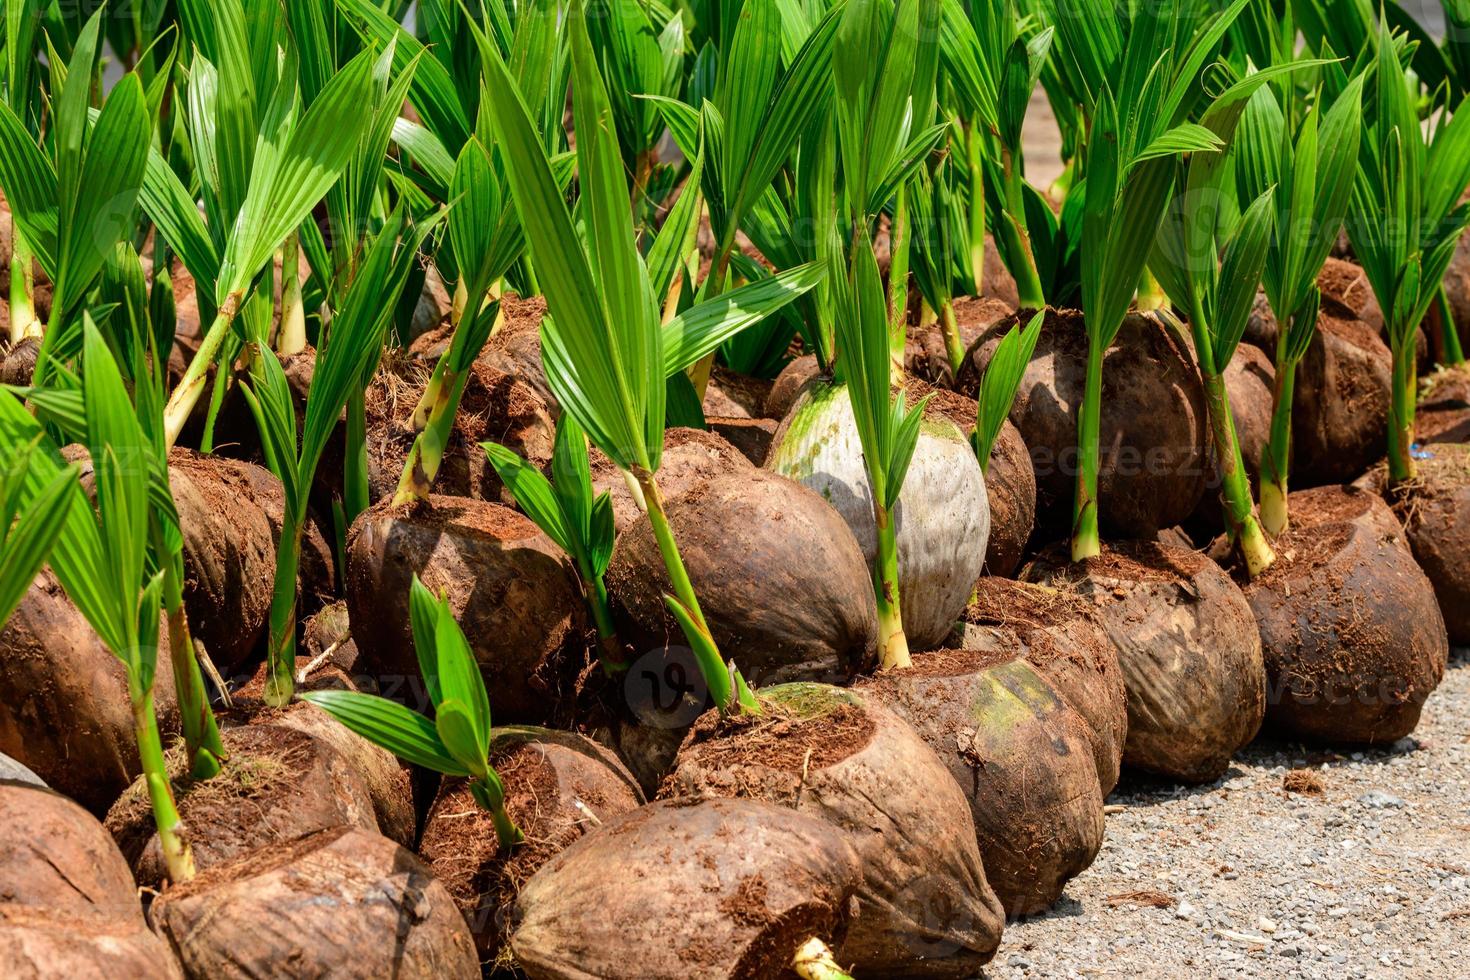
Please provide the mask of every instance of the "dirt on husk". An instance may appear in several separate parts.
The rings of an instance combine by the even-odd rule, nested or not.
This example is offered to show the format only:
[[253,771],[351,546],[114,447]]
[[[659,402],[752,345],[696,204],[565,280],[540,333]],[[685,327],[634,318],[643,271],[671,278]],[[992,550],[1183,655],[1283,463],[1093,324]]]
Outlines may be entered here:
[[445,778],[430,810],[419,852],[437,879],[443,883],[470,924],[480,961],[500,967],[510,966],[509,937],[512,906],[523,885],[549,860],[585,835],[617,817],[643,805],[644,799],[634,780],[610,752],[579,735],[554,730],[506,728],[496,730],[490,761],[505,784],[507,813],[527,839],[508,851],[499,844],[490,815],[476,804],[465,780]]
[[[655,476],[661,494],[666,502],[692,492],[716,477],[732,473],[748,474],[753,465],[743,452],[716,433],[699,429],[671,428],[666,431],[661,463]],[[621,532],[641,523],[647,524],[644,507],[636,500],[622,471],[596,447],[590,447],[589,454],[594,494],[609,493],[616,527]]]

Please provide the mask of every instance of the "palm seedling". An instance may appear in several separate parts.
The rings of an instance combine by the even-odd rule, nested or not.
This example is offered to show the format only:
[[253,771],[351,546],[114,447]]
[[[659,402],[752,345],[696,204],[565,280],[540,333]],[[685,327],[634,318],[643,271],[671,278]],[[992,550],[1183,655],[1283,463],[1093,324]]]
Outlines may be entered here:
[[380,354],[394,309],[422,243],[439,219],[422,220],[405,231],[401,208],[395,211],[370,245],[319,350],[298,443],[297,422],[289,385],[277,357],[264,345],[257,352],[245,394],[258,427],[267,464],[284,486],[285,513],[279,541],[270,615],[266,701],[274,706],[289,702],[295,683],[297,577],[303,530],[307,519],[310,491],[320,459],[354,388],[361,386]]
[[[176,881],[189,880],[194,874],[193,857],[174,802],[153,703],[161,603],[166,574],[149,555],[150,513],[155,496],[168,490],[158,485],[157,453],[137,418],[122,376],[101,334],[84,313],[81,361],[82,410],[95,478],[95,507],[89,504],[78,483],[70,479],[66,518],[49,560],[68,596],[125,669],[137,747],[169,876]],[[37,420],[12,395],[0,395],[0,441],[9,453],[32,446],[21,499],[27,503],[41,499],[68,469],[54,443]]]
[[506,810],[504,784],[489,760],[492,734],[490,706],[480,669],[446,599],[436,596],[415,576],[411,587],[410,604],[414,648],[435,712],[432,720],[387,698],[351,691],[331,690],[302,692],[301,698],[323,709],[353,731],[408,762],[447,776],[466,778],[475,801],[491,815],[500,846],[509,850],[525,838]]
[[[294,59],[277,57],[284,44],[284,26],[266,37],[268,59],[253,57],[245,10],[240,0],[205,5],[194,0],[181,5],[196,51],[189,64],[185,100],[185,126],[203,204],[203,217],[190,189],[157,151],[150,155],[142,193],[143,206],[156,228],[195,278],[200,294],[214,306],[213,318],[165,409],[166,442],[173,446],[207,386],[208,374],[227,350],[239,350],[246,339],[235,323],[282,244],[298,229],[351,162],[374,115],[362,110],[381,101],[376,90],[384,76],[378,65],[392,62],[396,52],[364,50],[324,84],[311,104],[303,109]],[[250,332],[252,341],[264,333],[259,323]],[[263,323],[269,329],[269,302],[265,302]]]
[[527,107],[506,63],[493,50],[486,52],[486,108],[493,121],[528,244],[551,313],[542,326],[542,351],[548,379],[564,411],[572,415],[595,445],[638,483],[675,592],[666,600],[694,650],[716,705],[723,711],[755,707],[755,700],[736,668],[724,662],[708,629],[667,519],[656,476],[662,453],[666,406],[665,378],[692,365],[739,329],[775,311],[816,281],[809,267],[746,288],[760,293],[737,292],[690,309],[664,327],[645,262],[637,247],[611,107],[598,70],[581,3],[574,3],[569,14],[581,216],[586,229],[585,245],[577,231]]
[[1222,12],[1200,21],[1195,5],[1142,6],[1122,17],[1108,4],[1089,0],[1079,15],[1057,18],[1058,55],[1081,82],[1089,125],[1083,168],[1085,187],[1082,252],[1082,297],[1089,343],[1085,396],[1078,417],[1078,464],[1072,546],[1075,562],[1099,555],[1098,492],[1103,358],[1119,333],[1138,286],[1170,198],[1180,153],[1217,153],[1222,143],[1212,130],[1191,121],[1203,96],[1197,79],[1246,0],[1237,0]]
[[[18,0],[6,6],[4,32],[4,100],[10,114],[36,141],[39,113],[37,85],[36,30],[40,21],[38,0]],[[10,330],[9,341],[13,345],[28,337],[40,338],[43,331],[35,311],[34,254],[26,241],[21,223],[12,212],[10,217],[12,250],[9,263],[9,290],[8,297]]]
[[[1229,537],[1242,556],[1250,577],[1259,576],[1276,560],[1258,522],[1223,375],[1241,342],[1259,287],[1275,225],[1277,187],[1267,186],[1246,208],[1231,228],[1233,210],[1222,206],[1231,169],[1227,153],[1199,153],[1179,167],[1177,195],[1163,215],[1150,266],[1173,304],[1187,314],[1206,394]],[[1208,111],[1201,122],[1226,144],[1234,137],[1251,91],[1238,85]],[[1251,76],[1251,84],[1264,85],[1269,77],[1264,73]]]
[[1328,104],[1326,85],[1319,90],[1317,105],[1302,120],[1294,137],[1275,88],[1265,87],[1255,93],[1245,111],[1236,144],[1237,190],[1242,203],[1274,188],[1276,234],[1271,238],[1264,273],[1264,289],[1279,328],[1274,360],[1275,376],[1270,438],[1260,461],[1261,520],[1267,533],[1277,537],[1287,529],[1292,413],[1297,370],[1315,335],[1321,298],[1316,280],[1343,227],[1357,175],[1362,112],[1363,77],[1359,75]]
[[1045,318],[1045,310],[1039,310],[1024,327],[1017,325],[1000,342],[980,382],[976,429],[971,438],[982,471],[988,478],[990,464],[995,446],[1014,403],[1026,369],[1039,341]]
[[1393,359],[1388,447],[1389,483],[1402,484],[1416,478],[1415,422],[1417,391],[1416,334],[1438,292],[1461,235],[1470,224],[1470,206],[1460,202],[1470,178],[1470,111],[1437,116],[1425,126],[1416,109],[1418,84],[1409,67],[1414,45],[1403,46],[1385,24],[1378,29],[1373,57],[1375,76],[1348,221],[1349,237],[1384,313]]
[[[43,379],[54,360],[64,360],[80,349],[80,312],[115,244],[132,235],[136,202],[143,179],[151,132],[146,96],[140,77],[130,72],[112,90],[93,123],[90,109],[103,11],[96,12],[81,32],[68,63],[52,62],[54,102],[48,155],[37,142],[27,123],[29,108],[0,101],[0,181],[19,233],[12,274],[18,269],[22,281],[13,284],[21,309],[12,308],[12,325],[22,333],[40,332],[29,297],[28,273],[32,257],[54,285],[50,329],[46,333],[37,370]],[[22,27],[9,22],[29,16],[15,4],[7,6],[7,59],[30,59]],[[27,74],[17,65],[10,69],[13,83]]]

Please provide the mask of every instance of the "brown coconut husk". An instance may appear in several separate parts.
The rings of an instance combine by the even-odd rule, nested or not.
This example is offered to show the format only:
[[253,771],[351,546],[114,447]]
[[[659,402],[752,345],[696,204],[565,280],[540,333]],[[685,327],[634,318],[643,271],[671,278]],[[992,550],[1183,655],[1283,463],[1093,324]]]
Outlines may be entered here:
[[500,846],[490,815],[476,804],[464,779],[445,779],[430,810],[419,852],[437,879],[443,883],[470,924],[481,961],[501,967],[509,966],[510,911],[522,887],[541,867],[580,838],[646,802],[634,779],[610,751],[579,735],[550,729],[512,728],[496,729],[489,760],[505,784],[507,812],[527,840],[508,851]]
[[[1413,482],[1387,489],[1386,497],[1403,526],[1415,559],[1431,582],[1447,627],[1449,642],[1456,646],[1470,645],[1470,446],[1463,443],[1436,443],[1426,447],[1416,460],[1417,476]],[[1362,486],[1381,491],[1387,482],[1386,468],[1378,468],[1361,481]]]
[[[291,727],[261,724],[225,729],[221,735],[228,757],[218,775],[208,780],[194,780],[187,775],[187,759],[181,747],[168,753],[167,766],[178,809],[198,870],[214,867],[261,847],[277,846],[324,828],[351,826],[378,832],[371,796],[358,773],[326,741]],[[161,888],[168,879],[146,786],[139,780],[129,787],[109,812],[105,822],[142,887]]]
[[753,800],[712,800],[693,804],[660,802],[617,817],[563,851],[526,884],[515,907],[514,958],[533,980],[681,980],[692,977],[756,980],[795,977],[789,968],[799,946],[814,937],[836,946],[846,933],[862,878],[860,861],[846,835],[823,820]]
[[445,889],[413,854],[384,837],[360,828],[337,827],[259,849],[202,872],[194,881],[171,888],[154,902],[150,914],[158,932],[168,940],[192,980],[241,980],[269,976],[358,978],[368,980],[381,977],[468,980],[479,977],[479,967],[467,926]]
[[[38,337],[23,338],[19,343],[12,346],[6,341],[2,342],[4,349],[0,353],[0,383],[24,388],[32,384],[42,342]],[[8,304],[0,304],[5,307],[7,324],[0,324],[0,328],[8,332]]]
[[[140,771],[125,668],[96,635],[49,569],[42,569],[0,634],[0,750],[36,772],[49,786],[74,799],[95,814],[103,814]],[[153,702],[162,732],[177,732],[179,721],[172,676],[169,666],[166,623],[161,632]]]
[[1260,628],[1269,682],[1268,723],[1294,737],[1337,743],[1390,743],[1410,733],[1417,724],[1424,701],[1441,680],[1448,652],[1445,630],[1431,584],[1415,562],[1387,508],[1369,493],[1319,490],[1312,496],[1290,495],[1291,528],[1275,542],[1276,564],[1244,588]]
[[776,378],[764,405],[764,417],[781,421],[788,415],[808,383],[822,374],[816,355],[803,355],[792,360]]
[[[1101,424],[1101,461],[1098,478],[1100,520],[1104,533],[1127,537],[1147,537],[1188,518],[1205,492],[1208,451],[1208,419],[1204,390],[1186,344],[1177,334],[1151,317],[1130,314],[1105,358]],[[1042,540],[1053,540],[1070,531],[1071,503],[1075,493],[1077,440],[1076,417],[1085,389],[1088,338],[1081,312],[1049,310],[1036,352],[1025,373],[1010,415],[1030,451],[1037,481],[1037,531]],[[975,398],[984,371],[999,344],[1018,321],[1008,318],[985,332],[970,350],[955,386],[961,393]]]
[[763,717],[706,715],[694,726],[660,795],[677,800],[750,797],[823,818],[848,833],[864,865],[858,917],[837,956],[857,972],[886,977],[972,977],[995,953],[1003,926],[1004,912],[987,882],[968,800],[942,761],[909,724],[867,694],[818,685],[797,684],[763,690]]
[[581,639],[585,626],[585,606],[579,581],[570,559],[525,516],[495,503],[434,495],[426,505],[395,509],[382,502],[360,516],[348,536],[346,585],[347,599],[363,672],[375,678],[384,696],[420,698],[418,663],[412,641],[408,599],[415,572],[432,592],[445,594],[484,674],[495,718],[508,722],[545,720],[554,712],[569,664],[563,654],[569,643]]
[[[905,349],[905,367],[909,375],[932,385],[948,387],[954,385],[955,377],[942,324],[936,321],[922,326],[912,325],[908,328]],[[962,344],[967,351],[986,331],[999,322],[1016,317],[1016,300],[987,295],[980,298],[965,297],[955,300],[955,318]],[[1011,289],[1014,296],[1014,281]]]
[[[753,467],[749,459],[734,446],[713,432],[686,428],[671,428],[666,431],[661,463],[656,478],[663,498],[668,501],[689,493],[715,477],[728,473],[748,473]],[[595,446],[589,452],[594,493],[609,493],[616,526],[621,533],[634,525],[647,523],[644,509],[635,499],[622,472]]]
[[[472,364],[433,488],[440,494],[514,504],[480,444],[488,441],[504,445],[548,474],[555,440],[555,421],[545,401],[532,385],[491,365],[483,354]],[[411,418],[433,369],[433,360],[397,364],[392,371],[383,371],[368,390],[369,474],[372,501],[390,498],[396,493],[406,460],[417,437]]]
[[1007,419],[992,449],[986,484],[991,513],[991,530],[987,548],[986,570],[989,575],[1008,576],[1015,574],[1025,557],[1027,546],[1036,524],[1037,488],[1036,475],[1029,451],[1018,429]]
[[1250,607],[1240,589],[1219,566],[1198,553],[1170,549],[1153,542],[1134,542],[1105,547],[1102,555],[1078,564],[1052,550],[1027,568],[1023,577],[1092,599],[1117,652],[1128,694],[1128,730],[1124,764],[1186,783],[1209,783],[1224,774],[1235,752],[1256,737],[1265,712],[1266,691],[1260,639]]
[[[801,680],[841,682],[876,664],[877,619],[871,575],[858,542],[842,519],[819,494],[779,474],[754,469],[715,477],[701,486],[665,501],[666,513],[703,612],[722,654],[735,662],[751,685]],[[688,644],[663,599],[673,589],[650,523],[642,520],[625,528],[606,578],[618,614],[619,636],[639,651]]]
[[102,826],[75,802],[43,788],[0,782],[0,825],[8,829],[0,838],[0,965],[6,977],[20,980],[65,977],[75,980],[117,980],[139,976],[169,980],[182,976],[172,952],[147,927],[128,865]]
[[1025,582],[986,577],[976,583],[975,595],[966,612],[962,648],[999,653],[1019,647],[1022,656],[1038,670],[1086,723],[1101,792],[1106,798],[1118,781],[1128,730],[1126,682],[1115,650],[1092,601],[1074,593]]
[[958,785],[968,794],[987,879],[1010,917],[1034,914],[1049,908],[1060,898],[1067,882],[1090,866],[1101,846],[1103,833],[1102,795],[1087,724],[1037,670],[1019,656],[1022,646],[1013,634],[1009,651],[945,651],[916,655],[910,669],[885,671],[864,684],[862,689],[879,697],[914,727],[945,763]]
[[706,421],[710,432],[726,440],[757,467],[764,466],[779,426],[778,421],[761,417],[751,418],[740,418],[707,416]]
[[712,369],[702,407],[706,416],[741,418],[760,418],[773,386],[771,381],[743,375],[717,364]]
[[[231,727],[250,724],[279,726],[294,729],[322,740],[350,766],[366,788],[380,833],[409,849],[415,845],[417,826],[414,789],[409,770],[390,752],[354,732],[317,706],[297,699],[283,708],[270,707],[263,699],[268,667],[263,665],[256,675],[233,695],[231,707],[220,713],[221,723]],[[306,657],[296,657],[297,691],[360,690],[348,673],[328,663],[317,663]]]

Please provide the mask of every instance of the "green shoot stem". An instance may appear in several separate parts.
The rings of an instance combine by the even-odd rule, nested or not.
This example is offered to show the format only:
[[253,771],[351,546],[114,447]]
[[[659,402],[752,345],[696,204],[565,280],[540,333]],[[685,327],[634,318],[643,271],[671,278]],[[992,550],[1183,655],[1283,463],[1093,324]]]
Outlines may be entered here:
[[524,842],[525,837],[508,813],[505,804],[504,786],[499,777],[492,769],[486,773],[484,777],[472,780],[469,787],[472,796],[480,807],[489,813],[497,836],[497,840],[503,851],[507,851]]
[[805,942],[797,951],[792,963],[792,969],[801,980],[852,980],[849,974],[841,969],[828,945],[819,938],[813,937]]
[[1145,268],[1141,278],[1135,306],[1141,312],[1155,311],[1165,308],[1168,303],[1168,299],[1158,281],[1151,271]]
[[1415,432],[1417,366],[1413,340],[1414,331],[1395,331],[1395,335],[1408,338],[1393,345],[1393,368],[1392,397],[1388,439],[1389,446],[1388,459],[1390,483],[1399,484],[1414,480],[1418,474],[1413,455]]
[[301,353],[307,347],[306,320],[299,271],[299,239],[294,233],[287,238],[282,250],[282,275],[283,279],[280,316],[280,326],[277,342],[277,351],[283,357]]
[[295,660],[297,583],[303,527],[301,518],[288,509],[281,528],[269,620],[269,644],[267,662],[267,678],[264,700],[273,707],[283,707],[290,702],[295,687]]
[[1098,477],[1100,450],[1100,418],[1104,346],[1095,336],[1089,344],[1088,365],[1084,401],[1078,417],[1079,447],[1072,547],[1072,559],[1076,562],[1099,556],[1101,552],[1098,517]]
[[1036,262],[1032,241],[1025,223],[1024,181],[1015,162],[1014,155],[1009,147],[1002,147],[1003,178],[1007,200],[998,233],[1007,237],[1011,253],[1020,255],[1024,260],[1017,269],[1011,270],[1017,285],[1020,309],[1042,310],[1047,306]]
[[182,597],[182,562],[175,554],[164,561],[164,577],[163,596],[167,615],[170,662],[181,715],[181,726],[191,763],[191,776],[201,780],[213,778],[220,770],[219,761],[228,757],[222,743],[216,718],[212,710],[195,650]]
[[1445,290],[1441,287],[1432,306],[1433,315],[1437,318],[1441,333],[1441,364],[1446,367],[1456,367],[1465,364],[1466,360],[1458,330]]
[[942,302],[940,314],[947,355],[953,372],[958,375],[964,363],[967,350],[958,325],[953,299],[946,297]]
[[878,614],[878,645],[882,669],[903,669],[913,666],[902,621],[899,579],[898,556],[895,521],[889,510],[875,501],[874,512],[876,527],[877,559],[874,566],[874,583]]
[[346,442],[347,447],[344,460],[344,516],[349,527],[363,511],[367,510],[370,505],[369,468],[366,429],[365,384],[359,383],[354,386],[348,398],[346,408],[347,421]]
[[[634,474],[641,488],[647,508],[647,514],[674,590],[674,594],[708,642],[710,649],[719,653],[701,609],[666,515],[663,499],[654,474],[646,470],[640,470]],[[722,713],[732,712],[737,706],[734,688],[730,674],[721,657],[718,665],[705,663],[700,657],[700,667],[712,697]]]
[[[425,393],[425,399],[416,410],[414,422],[417,428],[419,413],[427,403],[428,411],[405,465],[392,504],[396,507],[427,499],[442,462],[459,404],[468,380],[468,373],[449,370],[441,359]],[[433,401],[426,402],[432,390]]]
[[195,866],[191,847],[185,838],[182,820],[178,812],[167,771],[155,714],[152,691],[143,691],[136,682],[135,672],[130,671],[129,685],[133,709],[134,730],[142,769],[154,815],[161,848],[170,878],[177,883],[187,882],[195,876]]
[[907,185],[901,185],[897,192],[894,215],[891,227],[891,255],[889,293],[889,344],[893,383],[900,384],[905,380],[905,350],[907,338],[906,330],[909,294],[912,229]]
[[208,379],[208,370],[217,358],[241,307],[244,297],[243,291],[236,291],[229,294],[202,340],[200,347],[168,400],[164,413],[166,447],[171,448],[175,445],[203,392]]
[[1262,455],[1261,464],[1261,493],[1260,510],[1262,523],[1269,536],[1278,537],[1289,528],[1289,477],[1292,443],[1292,418],[1296,372],[1298,366],[1296,362],[1278,357],[1273,394],[1273,411],[1269,441]]
[[977,117],[966,129],[966,146],[968,158],[967,164],[974,183],[970,197],[968,247],[974,286],[978,296],[984,281],[985,238],[987,221],[985,197],[983,183],[983,150],[981,143],[983,128],[981,122]]
[[43,330],[36,313],[34,301],[34,264],[31,250],[12,214],[11,221],[13,249],[10,264],[10,341],[13,346],[30,337],[42,337]]

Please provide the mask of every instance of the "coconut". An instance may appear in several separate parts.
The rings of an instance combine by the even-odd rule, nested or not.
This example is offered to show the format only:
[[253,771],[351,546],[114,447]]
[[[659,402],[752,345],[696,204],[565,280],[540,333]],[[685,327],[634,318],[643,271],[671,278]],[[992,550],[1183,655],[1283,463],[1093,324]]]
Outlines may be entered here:
[[[1353,480],[1384,454],[1391,389],[1392,355],[1382,338],[1383,319],[1365,275],[1355,264],[1329,258],[1318,280],[1323,296],[1317,331],[1296,373],[1292,421],[1292,480],[1301,488]],[[1245,338],[1274,356],[1279,328],[1267,307],[1252,319]]]
[[777,377],[767,398],[764,408],[764,413],[767,418],[782,420],[788,415],[806,386],[821,375],[821,369],[815,355],[805,355],[795,359],[788,364]]
[[33,337],[26,337],[16,344],[8,347],[0,357],[0,384],[27,387],[31,385],[38,360],[41,346],[41,339]]
[[[42,569],[0,634],[0,750],[37,773],[46,783],[98,815],[105,811],[141,770],[137,754],[132,711],[125,668],[96,635],[49,569]],[[162,732],[178,731],[177,703],[170,669],[165,627],[161,634],[153,701]]]
[[517,965],[535,980],[683,980],[693,976],[739,980],[788,976],[796,951],[812,937],[837,944],[847,932],[853,900],[862,880],[860,860],[844,834],[823,820],[753,800],[708,800],[694,805],[666,802],[644,807],[611,820],[556,856],[524,886],[516,906],[512,948]]
[[1127,688],[1128,727],[1124,764],[1184,782],[1197,784],[1213,781],[1225,772],[1234,753],[1254,738],[1263,722],[1266,696],[1261,641],[1251,609],[1240,589],[1221,568],[1198,553],[1171,549],[1153,542],[1133,542],[1105,548],[1102,556],[1071,564],[1060,554],[1050,551],[1027,569],[1024,577],[1092,599],[1117,652]]
[[423,704],[409,613],[410,585],[415,572],[433,593],[445,593],[483,672],[495,719],[508,722],[545,720],[555,708],[564,666],[562,652],[585,629],[585,604],[573,562],[526,517],[495,503],[434,495],[426,505],[394,509],[384,501],[357,519],[348,538],[346,586],[347,600],[363,673],[375,677],[384,696],[416,698]]
[[[937,320],[908,328],[905,349],[905,367],[911,376],[936,386],[951,386],[956,378],[948,351],[948,345],[942,325]],[[954,302],[955,319],[962,346],[967,351],[991,326],[1016,314],[1016,300],[987,296],[983,298],[964,297]]]
[[1084,718],[1101,791],[1105,798],[1117,784],[1127,736],[1127,689],[1118,656],[1091,600],[1065,590],[986,576],[977,582],[974,596],[966,612],[962,646],[966,650],[1000,653],[1015,649],[1052,684],[1064,701]]
[[[974,581],[983,572],[990,531],[990,511],[985,479],[964,430],[953,421],[954,397],[938,393],[927,407],[917,445],[895,513],[902,620],[910,646],[920,649],[942,645],[963,613]],[[855,534],[870,569],[877,558],[876,524],[861,443],[847,389],[820,381],[809,384],[777,434],[767,468],[815,489],[832,505]],[[909,397],[914,402],[927,393],[915,385]]]
[[0,783],[22,784],[42,788],[48,788],[43,780],[30,769],[7,755],[0,753]]
[[986,484],[991,513],[991,529],[985,562],[986,572],[993,576],[1011,576],[1020,567],[1036,524],[1037,485],[1035,472],[1029,451],[1019,430],[1006,419],[992,449]]
[[[1416,454],[1417,479],[1405,485],[1389,489],[1387,496],[1402,523],[1415,559],[1432,584],[1448,630],[1449,642],[1457,646],[1470,645],[1470,445],[1459,443],[1435,443]],[[1361,482],[1376,489],[1386,483],[1386,472],[1380,468]]]
[[1087,723],[1063,699],[1037,669],[1019,657],[1023,647],[1013,634],[1009,648],[995,652],[947,651],[916,655],[912,668],[884,672],[863,685],[911,725],[938,754],[969,799],[987,879],[1009,917],[1036,914],[1054,905],[1068,881],[1091,865],[1101,846],[1103,833],[1102,795]]
[[559,852],[600,826],[643,805],[644,797],[633,778],[609,751],[580,735],[552,730],[508,727],[494,731],[490,760],[506,787],[506,811],[527,839],[507,853],[499,844],[490,815],[476,804],[464,779],[445,779],[428,815],[419,852],[437,879],[441,880],[470,924],[481,960],[506,967],[511,908],[522,885]]
[[20,980],[65,977],[75,980],[116,980],[129,977],[174,978],[182,976],[172,952],[147,928],[128,865],[102,826],[75,802],[43,788],[0,781],[0,825],[7,829],[0,837],[0,962],[6,976]]
[[1293,737],[1340,743],[1390,743],[1410,733],[1417,724],[1424,701],[1441,680],[1448,654],[1445,630],[1431,584],[1415,562],[1391,513],[1379,498],[1363,491],[1327,489],[1290,494],[1291,526],[1275,545],[1278,561],[1245,589],[1259,625],[1269,682],[1268,722]]
[[[1204,492],[1208,465],[1208,417],[1204,389],[1185,341],[1154,318],[1130,314],[1104,360],[1100,426],[1099,517],[1104,533],[1143,539],[1192,515]],[[1026,369],[1010,416],[1031,452],[1037,484],[1037,530],[1045,542],[1070,532],[1077,474],[1077,413],[1084,398],[1089,342],[1080,312],[1049,310],[1036,350]],[[1019,321],[1013,317],[991,327],[971,347],[957,381],[957,390],[973,398],[997,346]]]
[[[667,500],[664,506],[703,612],[722,654],[737,664],[750,684],[767,684],[798,680],[849,681],[857,672],[875,665],[877,624],[872,581],[863,553],[843,519],[815,492],[778,474],[753,469],[714,477],[699,488]],[[686,643],[663,598],[673,591],[652,526],[645,520],[625,529],[606,578],[618,616],[619,636],[640,651]]]
[[[353,767],[325,741],[294,728],[262,724],[223,730],[222,740],[228,756],[219,774],[209,780],[194,780],[187,775],[187,759],[180,749],[168,753],[167,764],[180,818],[187,831],[197,869],[205,870],[261,847],[281,844],[324,828],[352,826],[379,831],[368,789]],[[143,887],[160,888],[168,878],[147,789],[141,779],[128,788],[107,815],[105,823]]]
[[425,980],[473,980],[481,975],[468,928],[446,890],[411,852],[377,834],[357,828],[336,827],[288,842],[269,845],[203,872],[193,881],[169,888],[152,906],[151,916],[159,933],[167,938],[183,963],[185,975],[196,980],[244,980],[261,977],[421,978]]
[[775,434],[779,427],[778,421],[761,417],[749,418],[707,416],[706,421],[710,432],[726,440],[755,466],[763,466],[768,458]]
[[968,799],[942,761],[908,723],[868,694],[819,685],[793,684],[762,690],[763,717],[704,715],[691,732],[660,794],[665,799],[752,797],[823,818],[848,833],[862,861],[864,881],[858,894],[861,909],[837,957],[860,973],[888,977],[972,977],[995,954],[1005,914],[986,879]]
[[[729,473],[747,473],[754,467],[743,453],[719,435],[705,430],[682,428],[667,429],[660,467],[656,475],[660,491],[666,501],[689,493],[715,477]],[[648,523],[641,495],[636,498],[624,473],[596,447],[589,447],[589,456],[594,493],[609,493],[616,528],[621,532],[635,525]]]

